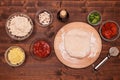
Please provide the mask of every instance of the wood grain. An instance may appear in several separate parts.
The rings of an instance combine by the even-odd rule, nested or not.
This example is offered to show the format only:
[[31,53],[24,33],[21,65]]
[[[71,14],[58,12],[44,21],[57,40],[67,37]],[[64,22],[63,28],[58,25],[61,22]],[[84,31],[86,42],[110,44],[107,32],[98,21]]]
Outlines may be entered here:
[[[53,46],[54,39],[57,32],[61,27],[70,22],[78,21],[87,22],[86,18],[89,12],[93,10],[98,10],[102,15],[103,21],[111,19],[111,20],[115,20],[120,26],[120,1],[118,0],[75,0],[77,1],[67,0],[64,1],[60,0],[44,0],[46,1],[38,0],[0,0],[0,80],[120,80],[120,56],[116,57],[113,57],[106,62],[100,69],[97,73],[93,71],[93,67],[92,65],[86,68],[82,69],[73,69],[66,66],[61,63],[60,62],[57,58],[54,51]],[[5,30],[5,24],[8,17],[15,12],[23,12],[30,16],[32,19],[34,23],[34,30],[32,35],[27,39],[23,41],[16,41],[11,39],[7,34]],[[37,39],[38,38],[43,38],[49,41],[51,45],[52,50],[51,55],[50,57],[44,60],[39,61],[32,58],[30,54],[30,45],[33,40]],[[4,53],[8,47],[12,46],[15,45],[22,47],[26,52],[26,60],[24,64],[22,66],[15,68],[8,66],[4,59]],[[48,9],[52,12],[54,16],[54,20],[52,24],[47,28],[43,28],[41,27],[35,22],[34,18],[37,11],[44,8]],[[107,54],[108,53],[108,49],[112,46],[116,46],[120,49],[120,38],[113,42],[106,42],[102,40],[102,51],[100,56],[98,60],[94,63],[95,65],[101,61]],[[69,21],[66,23],[59,22],[56,17],[57,12],[61,9],[65,9],[63,8],[67,9],[70,15]],[[99,25],[94,28],[98,30],[100,25]]]

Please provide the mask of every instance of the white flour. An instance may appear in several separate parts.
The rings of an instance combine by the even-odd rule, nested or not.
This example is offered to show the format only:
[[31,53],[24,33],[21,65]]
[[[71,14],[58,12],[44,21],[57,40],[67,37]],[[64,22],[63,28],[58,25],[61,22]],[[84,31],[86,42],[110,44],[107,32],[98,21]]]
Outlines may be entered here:
[[16,16],[10,19],[8,24],[7,25],[7,26],[9,30],[9,33],[10,31],[12,35],[21,37],[25,36],[29,33],[32,28],[32,26],[29,20],[25,17],[20,16]]

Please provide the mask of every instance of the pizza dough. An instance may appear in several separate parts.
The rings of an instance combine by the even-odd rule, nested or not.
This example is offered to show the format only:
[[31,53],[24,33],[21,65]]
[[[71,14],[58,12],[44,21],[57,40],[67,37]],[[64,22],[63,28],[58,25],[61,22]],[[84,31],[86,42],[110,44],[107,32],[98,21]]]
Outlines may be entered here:
[[65,44],[65,48],[68,54],[72,57],[79,58],[83,58],[87,56],[88,56],[88,55],[90,52],[90,47],[91,33],[86,31],[82,29],[75,29],[68,31],[65,35],[65,36],[64,40],[65,38],[64,42],[65,40],[64,46]]

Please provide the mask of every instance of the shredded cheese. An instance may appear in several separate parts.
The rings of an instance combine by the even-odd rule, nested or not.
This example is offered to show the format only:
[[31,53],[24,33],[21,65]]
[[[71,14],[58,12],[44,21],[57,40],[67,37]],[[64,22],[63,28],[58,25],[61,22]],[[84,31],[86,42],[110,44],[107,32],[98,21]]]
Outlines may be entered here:
[[8,60],[9,60],[11,64],[18,64],[22,62],[24,60],[25,56],[23,51],[19,48],[13,48],[9,51],[8,56]]

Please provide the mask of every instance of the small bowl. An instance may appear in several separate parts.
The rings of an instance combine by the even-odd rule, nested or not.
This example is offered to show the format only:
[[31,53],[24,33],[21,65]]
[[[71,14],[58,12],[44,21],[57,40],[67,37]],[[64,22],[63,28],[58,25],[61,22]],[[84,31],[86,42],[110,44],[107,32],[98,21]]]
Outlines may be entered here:
[[[41,10],[39,10],[36,14],[35,19],[36,23],[42,27],[44,27],[44,28],[50,25],[53,21],[53,16],[51,12],[45,9]],[[43,25],[43,24],[39,22],[39,15],[44,12],[48,12],[46,13],[50,14],[50,20],[49,24],[47,24]]]
[[[95,26],[100,24],[102,21],[102,17],[100,12],[96,10],[95,10],[93,11],[92,11],[88,14],[87,19],[88,23]],[[97,23],[94,24],[90,22],[89,18],[92,13],[95,13],[95,11],[98,15],[99,13],[100,19]]]
[[[119,38],[120,34],[120,28],[117,22],[110,20],[106,20],[108,21],[103,22],[99,29],[100,37],[101,35],[102,39],[109,42],[114,41]],[[101,31],[104,24],[108,23],[106,22],[112,22],[116,24],[117,26],[117,31],[118,29],[117,34],[117,35],[110,39],[108,39],[103,36]]]
[[[44,39],[37,39],[33,41],[32,42],[30,46],[30,52],[32,57],[37,60],[45,60],[49,58],[51,54],[51,46],[49,41]],[[38,41],[45,41],[49,46],[50,50],[49,54],[45,57],[39,57],[37,54],[36,56],[33,50],[33,48],[34,44]]]
[[[27,15],[23,13],[22,13],[19,12],[15,13],[9,16],[6,23],[6,27],[5,28],[8,35],[10,37],[15,40],[18,40],[19,41],[27,39],[32,33],[33,31],[33,23],[30,17]],[[21,37],[19,36],[12,35],[8,28],[8,25],[10,25],[11,18],[12,19],[16,16],[21,16],[27,18],[29,20],[32,27],[30,31],[29,31],[27,35]],[[19,24],[18,23],[18,25],[19,25]]]
[[[15,67],[19,66],[23,64],[25,60],[25,53],[23,49],[17,46],[13,46],[9,47],[6,51],[4,55],[5,56],[5,60],[7,63],[9,65],[13,67]],[[11,49],[14,49],[12,48],[17,48],[21,49],[21,50],[24,54],[24,60],[23,58],[22,62],[16,64],[12,64],[8,59],[8,54]]]

